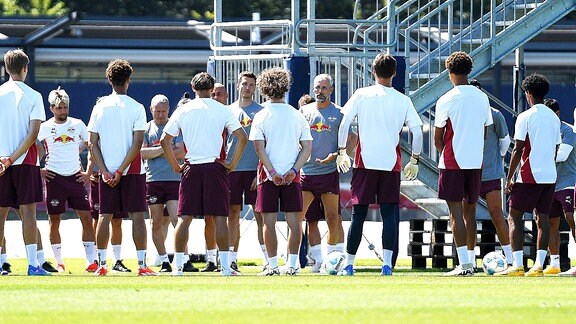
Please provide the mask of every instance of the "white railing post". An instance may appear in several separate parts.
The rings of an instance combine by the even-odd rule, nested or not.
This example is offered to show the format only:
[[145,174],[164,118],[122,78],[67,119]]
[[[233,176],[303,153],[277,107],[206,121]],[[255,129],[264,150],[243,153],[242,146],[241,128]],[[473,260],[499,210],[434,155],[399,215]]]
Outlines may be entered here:
[[[307,16],[308,22],[307,31],[308,47],[308,53],[310,69],[310,84],[309,89],[313,89],[314,78],[317,74],[317,70],[315,54],[315,47],[314,45],[316,41],[315,36],[315,1],[317,0],[307,0]],[[295,34],[294,38],[296,38],[297,31],[295,29]]]
[[[293,23],[295,27],[300,19],[300,1],[298,0],[292,0],[291,3],[291,20]],[[300,54],[300,49],[297,41],[296,41],[299,37],[299,30],[295,28],[294,28],[293,32],[292,43],[292,54],[296,55]]]

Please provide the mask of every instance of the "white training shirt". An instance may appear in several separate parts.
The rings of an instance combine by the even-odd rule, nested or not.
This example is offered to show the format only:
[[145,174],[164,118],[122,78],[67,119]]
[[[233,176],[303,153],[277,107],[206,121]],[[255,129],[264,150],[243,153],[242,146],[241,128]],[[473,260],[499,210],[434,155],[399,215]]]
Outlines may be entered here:
[[[22,82],[10,80],[0,86],[0,157],[8,157],[14,152],[23,141],[28,133],[30,121],[35,120],[44,121],[46,118],[41,94]],[[38,156],[36,145],[32,145],[29,149],[27,153],[23,154],[15,161],[13,161],[13,165],[27,164],[28,165],[39,165]]]
[[485,126],[491,125],[493,121],[488,97],[480,90],[474,86],[468,85],[455,86],[455,87],[439,98],[436,105],[434,126],[440,128],[445,128],[444,139],[445,146],[440,156],[438,167],[441,169],[453,170],[466,169],[482,169]]
[[386,171],[401,171],[400,134],[405,123],[409,128],[422,126],[422,122],[409,97],[392,88],[378,84],[372,86],[358,89],[347,102],[342,109],[344,116],[339,128],[338,139],[338,147],[345,147],[351,123],[357,118],[358,126],[358,140],[353,168],[361,168]]
[[[265,141],[265,148],[270,161],[277,173],[282,175],[289,171],[294,165],[299,154],[301,141],[312,141],[313,139],[310,133],[310,127],[303,115],[291,105],[283,103],[267,103],[262,110],[255,115],[249,137],[250,141]],[[259,166],[259,178],[260,182],[271,179],[267,169]],[[299,177],[296,177],[295,183],[299,181]],[[266,173],[261,173],[263,168]]]
[[514,139],[524,141],[525,143],[522,153],[520,168],[516,182],[522,183],[543,184],[551,184],[555,183],[557,174],[555,160],[556,146],[562,143],[560,129],[561,123],[556,114],[549,108],[542,104],[537,104],[518,115],[515,127]]
[[172,136],[178,136],[181,132],[187,152],[185,158],[188,164],[196,164],[211,163],[217,160],[226,160],[224,139],[228,132],[232,133],[236,130],[242,127],[240,123],[236,117],[228,107],[210,98],[198,98],[198,97],[176,109],[164,128],[164,132]]
[[86,125],[79,119],[68,117],[65,123],[59,124],[55,122],[54,117],[41,124],[40,130],[38,136],[38,140],[42,142],[46,152],[46,169],[64,176],[69,176],[75,174],[81,170],[80,153],[79,155],[81,143],[86,143],[89,139]]
[[[133,142],[133,131],[145,131],[147,128],[146,113],[143,105],[127,95],[120,95],[115,92],[100,99],[94,107],[90,119],[88,126],[88,131],[92,133],[98,133],[100,140],[100,146],[105,164],[109,172],[113,173],[118,169],[127,155]],[[124,170],[123,175],[130,174],[143,174],[145,171],[142,160],[139,152],[128,168]]]

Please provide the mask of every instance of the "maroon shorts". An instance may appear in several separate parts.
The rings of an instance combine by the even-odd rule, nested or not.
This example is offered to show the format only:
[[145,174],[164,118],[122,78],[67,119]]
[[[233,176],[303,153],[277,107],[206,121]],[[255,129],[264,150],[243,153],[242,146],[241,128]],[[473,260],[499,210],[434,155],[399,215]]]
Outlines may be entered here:
[[325,217],[324,209],[320,198],[315,198],[311,203],[305,215],[305,220],[311,222],[317,222],[324,219]]
[[257,171],[236,171],[228,174],[228,178],[230,186],[230,205],[238,205],[247,204],[254,205],[256,202],[257,191],[250,189],[253,181],[257,174]]
[[177,201],[179,197],[179,193],[180,181],[155,181],[151,182],[146,182],[146,200],[149,205],[160,204],[164,204],[169,201],[173,200]]
[[321,194],[326,193],[331,193],[339,195],[340,190],[339,175],[340,174],[336,171],[328,174],[318,175],[312,175],[302,176],[301,179],[302,191],[308,191],[313,193],[316,198],[320,198]]
[[[90,205],[90,210],[92,218],[96,220],[99,218],[100,209],[99,196],[99,187],[98,183],[91,182],[90,189],[89,199]],[[128,213],[120,211],[114,213],[113,216],[114,219],[123,219],[128,218]]]
[[398,204],[400,199],[400,172],[394,171],[386,171],[358,168],[354,168],[351,183],[351,200],[353,205],[367,205],[375,203],[382,204]]
[[548,213],[550,210],[554,196],[555,184],[535,184],[513,183],[509,197],[509,207],[524,212],[532,212],[535,208],[538,213]]
[[1,177],[0,175],[0,207],[9,207],[18,208],[19,206],[34,203],[41,202],[43,197],[42,190],[42,182],[40,174],[40,169],[38,166],[26,165],[15,165],[9,167]]
[[258,190],[256,205],[256,212],[273,213],[280,211],[287,212],[301,212],[303,206],[301,186],[300,183],[293,182],[289,185],[276,186],[272,181],[266,181],[258,185],[257,192]]
[[548,214],[550,218],[557,218],[563,216],[565,212],[572,213],[574,210],[574,189],[565,189],[554,192],[552,205]]
[[453,170],[439,169],[438,188],[438,197],[447,201],[462,201],[466,199],[468,203],[472,204],[477,202],[480,194],[482,170],[480,169],[471,169]]
[[480,197],[484,199],[486,199],[486,195],[491,192],[496,191],[500,191],[502,190],[501,183],[501,179],[495,179],[493,180],[481,181]]
[[99,188],[100,214],[113,214],[116,212],[122,211],[130,213],[133,212],[146,212],[146,189],[145,174],[130,174],[121,177],[120,182],[114,187],[108,186],[100,177]]
[[86,188],[83,183],[77,181],[77,175],[65,176],[55,174],[54,178],[50,179],[50,182],[46,181],[46,205],[48,214],[53,215],[58,215],[64,213],[66,210],[66,202],[68,202],[68,207],[77,210],[90,210],[90,205]]
[[178,215],[195,216],[228,216],[230,199],[229,183],[226,170],[223,165],[217,162],[212,163],[198,164],[187,164],[184,168],[182,175],[179,192]]

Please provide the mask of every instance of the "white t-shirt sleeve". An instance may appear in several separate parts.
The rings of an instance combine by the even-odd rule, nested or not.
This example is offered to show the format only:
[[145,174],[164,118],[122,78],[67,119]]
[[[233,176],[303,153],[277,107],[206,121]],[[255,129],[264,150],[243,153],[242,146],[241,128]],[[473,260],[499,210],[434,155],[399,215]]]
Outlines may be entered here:
[[136,131],[145,131],[147,128],[147,122],[145,110],[143,106],[141,105],[140,104],[139,114],[134,124],[134,126],[133,130]]
[[310,131],[310,126],[303,115],[302,114],[298,114],[301,126],[301,132],[300,141],[311,141],[314,139],[313,138]]
[[42,102],[43,102],[42,97],[39,93],[34,99],[33,106],[30,116],[30,120],[38,120],[45,121],[46,117],[44,109]]
[[441,128],[445,127],[448,119],[448,106],[441,97],[436,104],[435,113],[435,117],[434,126],[440,128]]
[[356,103],[358,99],[357,91],[355,92],[341,109],[343,116],[338,132],[338,147],[345,147],[346,145],[350,127],[352,123],[356,117],[358,113],[358,107]]
[[96,105],[92,110],[91,116],[87,127],[89,132],[95,133],[99,133],[100,125],[99,110]]
[[182,109],[177,109],[172,115],[165,126],[163,132],[174,137],[177,137],[180,133],[180,126],[178,121],[179,121]]
[[406,99],[408,107],[408,108],[405,122],[408,127],[411,128],[423,125],[422,121],[417,112],[411,100],[407,98]]
[[485,112],[485,126],[488,126],[493,124],[493,119],[491,109],[489,103],[489,101],[487,101]]
[[78,126],[80,129],[80,135],[83,142],[88,142],[89,140],[89,136],[87,128],[87,127],[82,120],[78,122]]
[[517,140],[526,141],[526,140],[528,133],[528,125],[527,121],[526,114],[522,113],[518,116],[515,126],[515,130],[514,139]]
[[42,123],[40,127],[39,132],[37,138],[37,140],[41,142],[42,141],[48,137],[49,137],[50,131],[49,127],[45,124],[47,123]]
[[262,128],[262,124],[263,118],[261,113],[259,112],[254,117],[249,136],[249,140],[252,141],[261,140],[265,140],[264,133]]
[[[233,133],[236,130],[242,127],[242,126],[238,120],[239,116],[235,115],[231,110],[227,109],[226,110],[226,116],[227,114],[226,121],[226,127],[229,133]],[[244,117],[242,116],[244,115],[240,115],[240,118]]]

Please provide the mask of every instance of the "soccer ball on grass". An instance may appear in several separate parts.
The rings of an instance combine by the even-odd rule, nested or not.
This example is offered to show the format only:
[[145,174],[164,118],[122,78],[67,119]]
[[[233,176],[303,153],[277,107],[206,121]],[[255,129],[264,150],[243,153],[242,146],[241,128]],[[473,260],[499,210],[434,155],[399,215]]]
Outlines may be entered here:
[[504,255],[499,251],[493,251],[485,255],[482,261],[482,267],[484,272],[489,275],[493,275],[497,273],[501,272],[507,269],[507,261]]
[[336,275],[344,268],[345,264],[345,257],[344,253],[337,251],[333,251],[327,255],[322,264],[320,269],[320,273],[331,275]]

